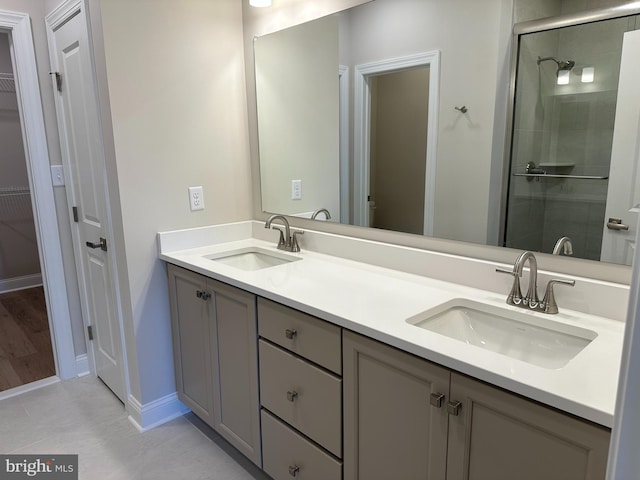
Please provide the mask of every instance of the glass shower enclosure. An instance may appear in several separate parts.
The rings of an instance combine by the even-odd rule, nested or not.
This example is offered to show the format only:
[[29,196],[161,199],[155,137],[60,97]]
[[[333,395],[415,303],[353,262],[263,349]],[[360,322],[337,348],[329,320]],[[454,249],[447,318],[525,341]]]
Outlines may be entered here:
[[566,236],[571,238],[574,256],[594,260],[600,259],[616,108],[619,73],[624,32],[636,29],[637,16],[630,16],[519,35],[510,165],[504,238],[504,245],[508,247],[551,253],[559,238]]

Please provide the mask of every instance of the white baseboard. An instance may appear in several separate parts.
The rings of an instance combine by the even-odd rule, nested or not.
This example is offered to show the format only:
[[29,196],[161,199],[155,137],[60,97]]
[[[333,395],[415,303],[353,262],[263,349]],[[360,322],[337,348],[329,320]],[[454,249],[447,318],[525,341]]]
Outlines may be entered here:
[[76,355],[76,376],[81,377],[90,374],[89,362],[87,354]]
[[60,378],[56,376],[52,376],[47,378],[36,381],[0,392],[0,400],[3,400],[34,390],[53,384],[60,382]]
[[32,274],[34,275],[29,275],[4,279],[0,280],[0,293],[7,293],[13,291],[40,286],[42,285],[42,274]]
[[129,420],[141,433],[156,427],[185,414],[191,410],[179,401],[175,392],[166,396],[143,405],[133,396],[129,394],[128,401]]

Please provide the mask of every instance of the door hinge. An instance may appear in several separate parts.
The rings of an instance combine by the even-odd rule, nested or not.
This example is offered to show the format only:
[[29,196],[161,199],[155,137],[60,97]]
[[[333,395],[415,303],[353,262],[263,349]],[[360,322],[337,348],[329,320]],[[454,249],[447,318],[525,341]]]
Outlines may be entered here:
[[93,330],[92,326],[88,326],[87,329],[88,333],[88,337],[90,341],[94,340]]
[[72,208],[73,218],[74,222],[78,223],[79,221],[78,212],[78,208],[77,206],[73,206]]
[[58,72],[49,72],[50,75],[55,75],[56,87],[58,92],[62,92],[62,77],[60,73]]

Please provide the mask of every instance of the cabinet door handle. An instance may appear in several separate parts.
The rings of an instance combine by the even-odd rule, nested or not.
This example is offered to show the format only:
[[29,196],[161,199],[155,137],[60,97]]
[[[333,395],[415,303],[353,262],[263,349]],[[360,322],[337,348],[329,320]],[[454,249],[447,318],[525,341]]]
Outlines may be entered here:
[[430,404],[433,406],[437,408],[441,408],[445,397],[445,395],[441,393],[431,393],[430,398]]
[[201,299],[205,301],[211,298],[211,294],[205,291],[196,290],[196,296]]
[[298,395],[299,394],[295,391],[287,391],[287,400],[291,402],[294,402]]
[[297,331],[294,329],[286,329],[285,331],[285,335],[287,339],[292,339],[297,335]]
[[451,401],[447,402],[447,413],[453,416],[458,416],[460,412],[462,407],[462,403],[457,401]]
[[293,477],[296,477],[300,470],[300,467],[296,465],[292,465],[294,466],[289,466],[289,475]]

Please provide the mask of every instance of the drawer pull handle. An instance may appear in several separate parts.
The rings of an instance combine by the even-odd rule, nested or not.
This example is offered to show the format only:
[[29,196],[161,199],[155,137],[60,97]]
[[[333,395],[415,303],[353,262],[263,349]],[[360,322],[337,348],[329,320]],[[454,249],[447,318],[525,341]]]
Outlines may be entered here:
[[291,402],[294,402],[298,395],[299,394],[295,391],[287,391],[287,400]]
[[458,416],[462,407],[462,403],[458,401],[449,401],[447,404],[447,411],[450,415],[454,416]]
[[293,477],[296,477],[300,470],[300,467],[296,465],[292,466],[289,466],[289,475]]
[[445,397],[445,395],[441,393],[431,393],[430,398],[430,404],[435,407],[437,408],[441,408]]
[[294,329],[286,329],[285,331],[285,335],[287,339],[292,339],[297,335],[297,331]]

